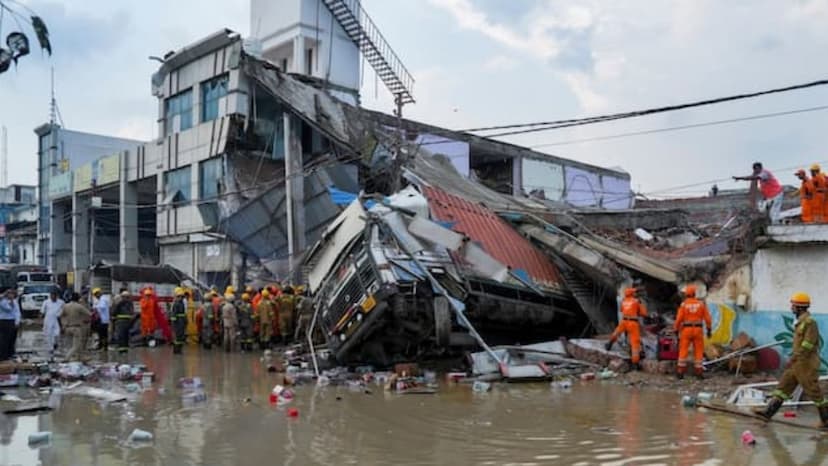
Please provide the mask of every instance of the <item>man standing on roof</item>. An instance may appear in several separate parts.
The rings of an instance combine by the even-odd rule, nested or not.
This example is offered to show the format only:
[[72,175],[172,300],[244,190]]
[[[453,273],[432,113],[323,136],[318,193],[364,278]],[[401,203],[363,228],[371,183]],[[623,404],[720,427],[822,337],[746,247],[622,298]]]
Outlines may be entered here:
[[801,211],[801,219],[803,223],[814,223],[813,212],[813,203],[815,191],[812,181],[808,176],[805,170],[801,169],[794,174],[801,180],[801,185],[798,191],[800,197]]
[[825,223],[828,212],[825,205],[828,200],[828,178],[821,172],[821,168],[819,164],[814,164],[810,167],[811,177],[811,182],[814,192],[811,209],[814,223]]
[[674,330],[679,337],[679,359],[677,365],[677,375],[679,379],[683,379],[687,369],[690,344],[693,344],[694,355],[693,355],[696,378],[703,379],[704,330],[706,324],[706,334],[709,339],[711,335],[712,320],[710,313],[706,305],[703,301],[696,298],[696,286],[691,284],[685,287],[685,299],[681,304],[678,310],[674,326]]
[[641,335],[639,317],[647,317],[647,310],[643,303],[635,296],[636,292],[635,288],[629,287],[624,290],[624,297],[621,303],[621,320],[606,345],[606,349],[609,351],[617,339],[622,333],[626,333],[627,340],[631,349],[631,361],[633,366],[636,370],[640,369],[641,345]]
[[798,386],[802,387],[809,400],[813,401],[818,410],[821,423],[820,428],[828,430],[828,401],[821,392],[818,381],[820,364],[820,335],[816,321],[812,318],[809,312],[811,301],[810,296],[802,291],[793,294],[790,300],[792,311],[796,317],[792,354],[786,364],[784,372],[776,390],[771,393],[771,399],[766,409],[755,412],[767,420],[771,419]]
[[765,201],[765,206],[769,212],[771,223],[779,223],[780,216],[783,198],[783,189],[781,185],[772,173],[768,170],[763,168],[762,162],[755,162],[752,167],[753,171],[752,175],[741,177],[734,176],[733,180],[753,181],[757,181],[759,185],[759,189]]

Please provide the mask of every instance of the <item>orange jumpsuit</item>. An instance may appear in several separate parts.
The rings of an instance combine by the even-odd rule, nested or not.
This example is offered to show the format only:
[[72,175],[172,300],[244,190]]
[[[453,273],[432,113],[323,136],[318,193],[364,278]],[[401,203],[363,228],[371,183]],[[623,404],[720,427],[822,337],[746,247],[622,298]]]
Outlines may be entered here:
[[814,186],[810,178],[803,179],[799,190],[801,205],[801,219],[803,223],[814,223],[813,207],[815,191]]
[[153,335],[157,327],[157,323],[155,317],[155,299],[150,296],[143,296],[140,300],[140,311],[141,333],[143,337],[148,337]]
[[828,180],[823,173],[817,173],[811,177],[810,181],[814,189],[813,199],[811,205],[811,215],[812,213],[814,223],[824,223],[826,219],[826,211],[825,204],[828,199],[826,195],[828,192]]
[[627,295],[623,300],[621,304],[621,319],[617,327],[610,338],[610,342],[615,342],[622,333],[626,333],[627,339],[631,348],[631,360],[632,364],[638,364],[640,360],[641,346],[641,336],[639,318],[647,316],[647,310],[641,301],[631,295]]
[[712,329],[712,321],[710,313],[705,303],[694,297],[688,297],[683,301],[678,310],[674,328],[680,338],[678,368],[678,374],[684,374],[687,369],[689,346],[693,345],[694,353],[693,357],[695,372],[699,375],[703,372],[704,331],[704,324],[708,329]]

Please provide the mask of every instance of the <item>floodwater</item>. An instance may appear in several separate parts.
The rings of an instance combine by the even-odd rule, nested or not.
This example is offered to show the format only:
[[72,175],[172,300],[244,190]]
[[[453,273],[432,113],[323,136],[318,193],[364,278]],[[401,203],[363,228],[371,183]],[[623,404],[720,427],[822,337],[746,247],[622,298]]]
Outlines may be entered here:
[[[186,349],[184,356],[173,356],[170,348],[132,350],[129,362],[145,364],[158,375],[155,384],[128,403],[103,404],[67,394],[56,411],[36,416],[0,417],[0,464],[89,465],[129,464],[288,465],[394,464],[569,465],[751,465],[828,464],[828,437],[821,441],[813,432],[782,427],[763,427],[751,420],[683,409],[676,393],[634,388],[597,381],[575,383],[570,391],[552,390],[548,384],[496,384],[489,393],[473,393],[470,386],[444,384],[437,395],[395,395],[372,386],[370,394],[350,391],[347,387],[296,386],[296,399],[287,406],[298,408],[299,418],[287,418],[285,407],[270,406],[267,395],[280,376],[267,372],[258,355]],[[177,379],[195,376],[204,379],[207,402],[183,403]],[[53,431],[52,444],[38,449],[28,447],[28,434],[39,431]],[[153,433],[154,441],[141,447],[125,441],[135,427]],[[755,447],[742,446],[739,437],[745,429],[751,429],[759,441]],[[810,412],[801,414],[801,421],[817,419]]]

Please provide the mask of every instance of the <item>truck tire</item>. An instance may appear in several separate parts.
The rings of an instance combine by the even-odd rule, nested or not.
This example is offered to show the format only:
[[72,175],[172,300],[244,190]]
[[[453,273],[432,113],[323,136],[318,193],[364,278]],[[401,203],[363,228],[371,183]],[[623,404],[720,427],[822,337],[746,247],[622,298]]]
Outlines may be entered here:
[[437,345],[441,347],[448,347],[450,343],[452,325],[448,299],[443,296],[434,297],[433,304],[433,313],[435,328],[435,337]]

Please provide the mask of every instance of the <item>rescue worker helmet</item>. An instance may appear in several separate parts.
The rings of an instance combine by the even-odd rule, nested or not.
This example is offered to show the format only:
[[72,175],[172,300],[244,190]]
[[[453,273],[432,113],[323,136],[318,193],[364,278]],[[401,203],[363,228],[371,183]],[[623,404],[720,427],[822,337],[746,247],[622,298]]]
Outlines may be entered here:
[[264,289],[261,293],[261,295],[263,298],[267,298],[270,297],[270,291],[269,293],[268,289]]
[[92,290],[92,294],[94,295],[98,295],[102,293],[102,292],[101,288],[95,288]]
[[185,290],[181,287],[177,287],[174,289],[174,293],[176,297],[185,295]]
[[804,292],[796,292],[791,296],[790,301],[792,305],[798,306],[802,306],[806,307],[810,306],[811,302],[810,296]]
[[628,287],[624,289],[624,293],[625,297],[633,297],[635,294],[635,289],[631,287]]
[[817,163],[815,163],[810,166],[810,170],[816,172],[820,172],[821,170],[821,166]]
[[250,300],[250,295],[247,293],[243,293],[241,297],[242,300],[246,301]]
[[691,284],[685,286],[684,292],[687,297],[695,297],[696,295],[697,289],[695,285]]
[[804,177],[807,175],[805,170],[803,169],[799,169],[799,170],[795,172],[795,176],[800,177]]

